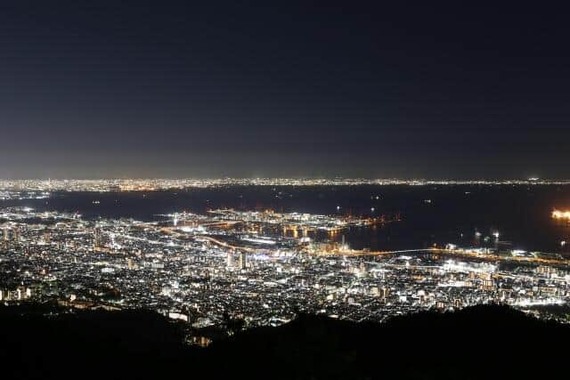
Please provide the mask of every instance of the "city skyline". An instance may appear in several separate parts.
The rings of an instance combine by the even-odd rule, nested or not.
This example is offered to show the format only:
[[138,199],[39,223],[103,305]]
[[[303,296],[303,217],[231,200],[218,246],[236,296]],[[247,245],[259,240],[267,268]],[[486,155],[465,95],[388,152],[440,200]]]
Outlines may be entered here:
[[55,2],[23,1],[3,6],[0,16],[0,162],[0,179],[43,178],[287,178],[356,178],[503,179],[536,177],[557,180],[568,178],[564,165],[570,158],[567,147],[569,114],[567,89],[570,84],[570,56],[564,48],[569,30],[563,7],[540,7],[522,2],[515,6],[456,5],[317,2],[238,3],[225,1],[194,5],[184,1],[99,1],[95,3],[62,0]]

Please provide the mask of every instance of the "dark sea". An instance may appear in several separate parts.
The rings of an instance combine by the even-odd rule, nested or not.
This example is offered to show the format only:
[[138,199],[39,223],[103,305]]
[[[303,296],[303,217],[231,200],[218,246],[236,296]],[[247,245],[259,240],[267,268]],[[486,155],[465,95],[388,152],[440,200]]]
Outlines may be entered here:
[[[497,185],[381,186],[364,185],[360,186],[319,186],[301,187],[241,186],[150,192],[116,192],[102,193],[80,192],[54,192],[50,199],[9,201],[0,202],[2,206],[29,206],[39,210],[78,212],[85,218],[131,218],[148,221],[163,218],[157,215],[183,211],[200,213],[219,208],[233,208],[239,210],[262,210],[272,209],[278,212],[296,212],[335,215],[372,216],[384,215],[388,219],[398,217],[400,220],[371,228],[353,228],[343,233],[346,242],[354,249],[368,248],[375,250],[411,249],[453,243],[462,246],[483,246],[562,253],[570,257],[570,224],[551,219],[552,209],[570,209],[570,186],[558,185]],[[567,246],[560,243],[569,240]],[[498,240],[494,235],[499,232]],[[335,239],[343,238],[339,234]]]

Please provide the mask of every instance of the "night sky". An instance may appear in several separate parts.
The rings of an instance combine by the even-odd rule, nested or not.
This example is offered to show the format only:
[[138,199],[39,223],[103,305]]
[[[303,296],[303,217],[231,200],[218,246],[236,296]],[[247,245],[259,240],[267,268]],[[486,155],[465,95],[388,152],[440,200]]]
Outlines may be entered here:
[[490,178],[568,178],[570,123],[570,11],[541,3],[512,2],[513,6],[481,5],[476,2],[422,2],[386,1],[365,2],[226,1],[31,1],[19,0],[0,3],[0,178],[222,177],[307,177]]

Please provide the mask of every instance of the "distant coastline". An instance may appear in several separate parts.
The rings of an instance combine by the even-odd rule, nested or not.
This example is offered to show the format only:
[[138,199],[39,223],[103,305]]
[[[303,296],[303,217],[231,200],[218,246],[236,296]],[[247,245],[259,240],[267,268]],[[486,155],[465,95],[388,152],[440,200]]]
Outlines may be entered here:
[[522,179],[505,179],[501,180],[483,179],[464,180],[446,179],[413,179],[379,178],[375,179],[361,178],[273,178],[269,177],[261,178],[227,178],[181,178],[177,179],[159,178],[124,178],[102,179],[0,179],[0,191],[19,191],[23,190],[32,191],[153,191],[192,188],[204,188],[228,186],[363,186],[367,185],[378,186],[403,185],[414,186],[480,185],[484,186],[553,185],[570,185],[570,179],[540,179],[536,178]]

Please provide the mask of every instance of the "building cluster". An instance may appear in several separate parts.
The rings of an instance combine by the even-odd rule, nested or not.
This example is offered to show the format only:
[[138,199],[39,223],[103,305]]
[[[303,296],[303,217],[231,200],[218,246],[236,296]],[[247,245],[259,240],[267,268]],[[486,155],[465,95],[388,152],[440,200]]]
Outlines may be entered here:
[[[567,303],[570,298],[570,269],[565,266],[550,266],[529,262],[490,262],[477,257],[454,256],[444,250],[405,255],[398,253],[373,256],[359,256],[311,254],[302,249],[302,239],[272,238],[273,244],[262,244],[266,237],[251,241],[237,238],[235,230],[221,230],[219,224],[229,221],[225,212],[208,215],[176,214],[154,222],[142,222],[130,219],[109,219],[87,220],[76,214],[53,212],[37,212],[28,208],[8,208],[0,211],[1,229],[0,254],[0,301],[9,303],[29,300],[41,302],[54,300],[66,306],[82,308],[103,307],[111,309],[146,308],[158,311],[197,329],[227,326],[230,320],[241,320],[245,327],[276,325],[289,321],[299,312],[323,314],[340,319],[381,321],[388,317],[428,309],[450,310],[481,303],[500,302],[523,308],[534,305]],[[300,219],[312,220],[312,215]],[[283,218],[289,224],[291,216]],[[252,214],[249,218],[263,218]]]

